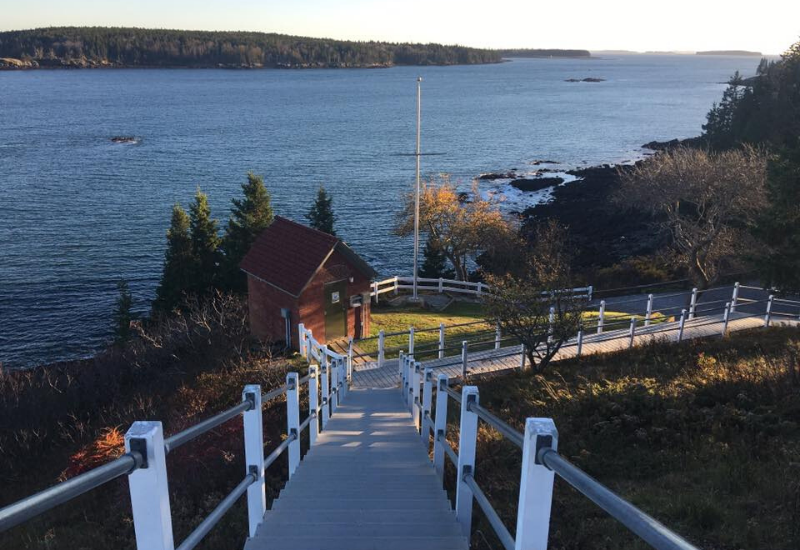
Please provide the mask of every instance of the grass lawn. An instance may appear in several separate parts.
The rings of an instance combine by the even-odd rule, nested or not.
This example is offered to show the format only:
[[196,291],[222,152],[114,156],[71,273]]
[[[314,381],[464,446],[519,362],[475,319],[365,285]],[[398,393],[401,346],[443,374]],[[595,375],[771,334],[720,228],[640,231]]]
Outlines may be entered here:
[[[462,341],[467,340],[470,344],[470,351],[479,351],[492,348],[495,335],[493,325],[484,322],[468,326],[448,328],[453,325],[483,321],[483,309],[481,304],[455,301],[442,312],[433,311],[411,306],[397,307],[387,306],[373,306],[370,338],[357,342],[357,346],[364,352],[373,356],[377,353],[378,345],[377,336],[382,329],[386,334],[403,333],[385,337],[385,358],[394,358],[398,356],[399,351],[408,349],[409,339],[408,330],[412,325],[415,329],[415,355],[417,359],[431,359],[437,355],[440,322],[446,325],[445,337],[446,355],[459,355]],[[627,329],[630,325],[630,314],[608,311],[604,314],[606,330]],[[594,327],[597,321],[598,311],[586,311],[583,316],[587,326]],[[652,325],[673,319],[656,312],[651,319]],[[644,316],[634,316],[637,320],[637,326],[644,326]],[[503,340],[503,346],[513,345],[511,341]]]
[[[701,548],[720,550],[796,550],[800,544],[800,331],[789,327],[741,332],[732,337],[657,344],[611,354],[589,356],[552,363],[542,374],[527,372],[498,376],[478,382],[481,404],[522,432],[525,417],[553,417],[559,432],[558,453]],[[563,550],[594,549],[644,549],[648,547],[586,498],[557,477],[548,548]],[[476,463],[476,479],[508,527],[514,533],[521,458],[519,449],[481,422]],[[472,549],[502,549],[481,511],[474,514]],[[457,446],[458,410],[450,406],[448,438]],[[452,487],[455,473],[448,465],[447,483]]]

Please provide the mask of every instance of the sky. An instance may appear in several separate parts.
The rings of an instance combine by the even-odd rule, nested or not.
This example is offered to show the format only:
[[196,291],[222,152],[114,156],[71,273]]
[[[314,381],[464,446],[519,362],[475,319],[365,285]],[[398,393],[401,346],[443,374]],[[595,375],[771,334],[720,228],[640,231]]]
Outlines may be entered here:
[[247,30],[355,40],[375,40],[399,42],[433,42],[495,48],[540,48],[621,49],[639,51],[691,51],[717,49],[744,49],[770,54],[780,54],[800,38],[800,1],[796,0],[670,0],[666,2],[648,2],[641,0],[324,0],[137,0],[129,1],[105,0],[0,0],[0,31],[49,26],[124,26],[216,30]]

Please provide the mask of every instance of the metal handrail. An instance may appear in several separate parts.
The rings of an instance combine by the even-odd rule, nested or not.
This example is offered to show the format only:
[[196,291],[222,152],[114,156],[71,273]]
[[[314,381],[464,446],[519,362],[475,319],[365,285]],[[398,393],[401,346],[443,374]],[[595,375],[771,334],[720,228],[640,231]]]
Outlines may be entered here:
[[0,532],[5,531],[104,484],[138,469],[144,462],[142,455],[136,451],[131,451],[112,461],[74,477],[0,509]]
[[164,443],[166,453],[168,453],[202,435],[244,412],[249,411],[253,406],[252,401],[246,400],[236,406],[231,408],[201,422],[166,439]]
[[264,394],[261,395],[262,404],[267,402],[277,397],[286,393],[289,388],[287,383],[281,386]]
[[469,402],[467,406],[468,410],[476,414],[483,420],[521,449],[524,443],[524,435],[518,432],[505,422],[480,405],[474,402]]
[[619,521],[643,540],[658,550],[698,550],[696,547],[638,508],[623,499],[562,457],[553,448],[545,447],[538,452],[537,458],[540,463],[557,474],[573,487]]
[[450,397],[457,402],[460,403],[462,402],[462,398],[460,393],[457,392],[448,386],[442,389],[448,394],[449,398]]
[[475,500],[483,511],[492,527],[506,550],[514,550],[516,542],[483,492],[480,488],[472,475],[467,473],[463,476],[463,480],[471,490]]
[[297,437],[297,434],[292,433],[275,449],[265,458],[264,463],[264,469],[268,468]]
[[457,467],[459,458],[457,453],[453,449],[447,440],[443,433],[437,436],[437,440],[443,444],[443,448],[446,456],[450,459],[453,465]]
[[196,547],[202,540],[230,509],[235,503],[257,479],[255,474],[249,473],[215,508],[190,534],[180,545],[176,550],[190,550]]

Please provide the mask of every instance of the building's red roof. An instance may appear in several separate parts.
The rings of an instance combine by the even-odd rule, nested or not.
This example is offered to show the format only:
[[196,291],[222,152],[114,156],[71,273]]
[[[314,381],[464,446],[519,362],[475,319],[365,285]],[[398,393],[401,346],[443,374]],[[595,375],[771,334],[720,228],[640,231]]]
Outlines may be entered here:
[[338,238],[279,216],[276,216],[272,224],[259,235],[240,265],[243,271],[281,289],[294,296],[298,296],[334,250],[338,248],[348,256],[354,266],[370,278],[375,277],[375,272],[343,243]]

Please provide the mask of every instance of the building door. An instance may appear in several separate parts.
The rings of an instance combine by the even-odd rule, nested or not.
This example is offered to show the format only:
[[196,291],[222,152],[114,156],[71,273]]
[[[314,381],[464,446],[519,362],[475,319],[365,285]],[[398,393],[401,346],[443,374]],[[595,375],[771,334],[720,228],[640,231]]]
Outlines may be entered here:
[[363,337],[362,332],[362,321],[363,309],[361,305],[358,306],[354,308],[353,307],[355,325],[354,328],[354,333],[353,337],[356,339],[359,339]]
[[324,284],[325,311],[325,337],[328,342],[344,337],[346,334],[346,303],[345,298],[347,281],[343,280],[337,282]]

